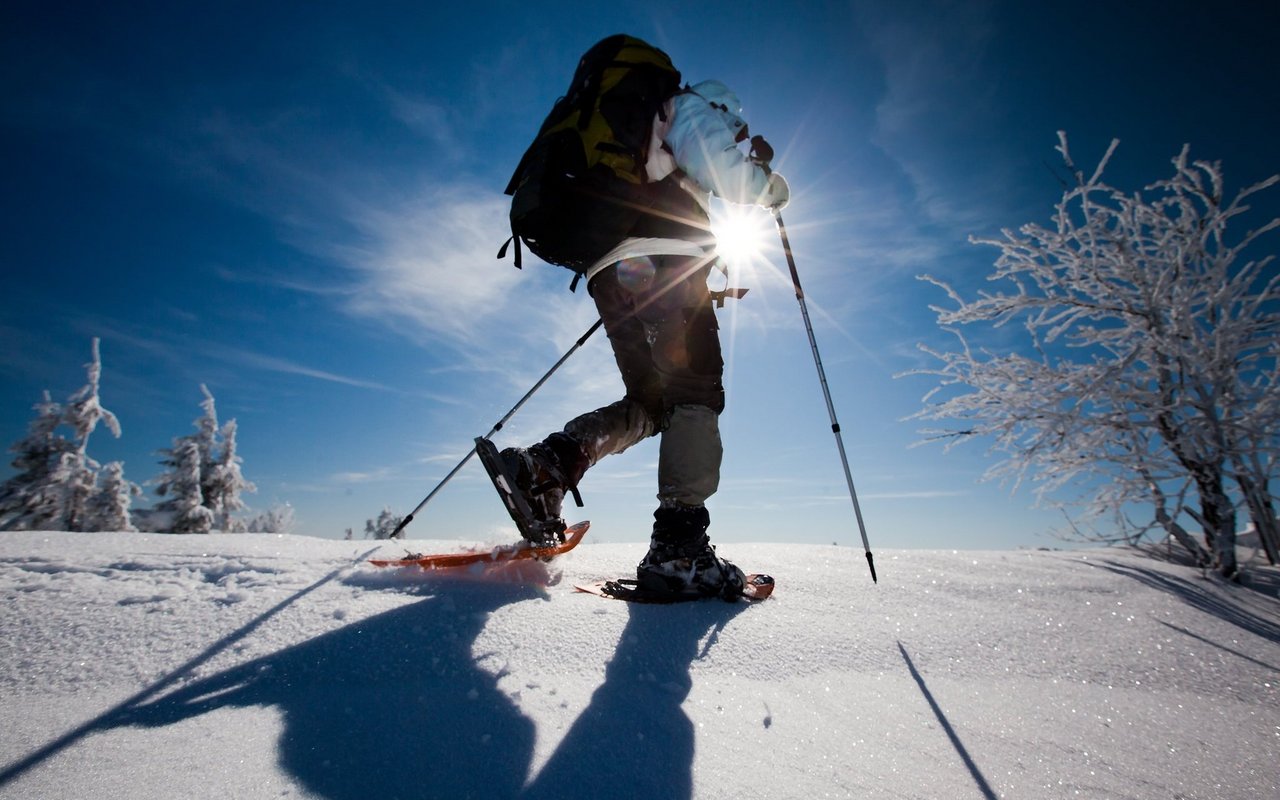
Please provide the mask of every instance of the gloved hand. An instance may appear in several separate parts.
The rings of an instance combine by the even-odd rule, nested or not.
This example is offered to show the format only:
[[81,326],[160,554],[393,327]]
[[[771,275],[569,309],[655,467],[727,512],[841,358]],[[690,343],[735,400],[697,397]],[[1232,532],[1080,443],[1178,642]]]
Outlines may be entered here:
[[769,174],[768,182],[758,201],[759,204],[773,211],[779,211],[785,208],[789,202],[790,196],[790,190],[787,182],[779,173],[773,172]]

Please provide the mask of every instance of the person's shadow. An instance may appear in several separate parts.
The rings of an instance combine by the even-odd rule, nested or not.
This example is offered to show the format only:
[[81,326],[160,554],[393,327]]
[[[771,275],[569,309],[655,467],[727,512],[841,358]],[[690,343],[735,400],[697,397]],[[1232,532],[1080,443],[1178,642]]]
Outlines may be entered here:
[[[276,706],[285,723],[277,753],[282,767],[309,791],[332,800],[412,798],[538,798],[611,796],[623,789],[628,796],[691,798],[694,728],[680,706],[691,688],[690,667],[728,621],[747,605],[712,601],[665,607],[629,606],[630,618],[600,688],[543,769],[529,782],[536,727],[497,686],[498,678],[478,665],[471,649],[491,613],[507,604],[538,598],[538,590],[508,585],[442,584],[439,594],[204,678],[152,701],[125,709],[101,727],[129,725],[161,727],[225,707]],[[583,597],[582,603],[616,602]]]
[[311,792],[335,800],[411,798],[515,798],[523,786],[534,740],[534,726],[497,687],[497,678],[477,665],[471,650],[490,613],[507,604],[537,597],[537,590],[509,585],[443,585],[436,595],[353,624],[195,682],[151,702],[124,711],[113,724],[161,727],[225,707],[276,706],[282,714],[284,728],[277,748],[280,765]]
[[606,670],[605,680],[542,770],[521,797],[526,798],[604,797],[687,798],[693,797],[694,726],[681,707],[692,687],[691,664],[713,646],[722,628],[748,605],[744,602],[730,604],[711,600],[672,606],[629,605],[630,617],[615,653]]

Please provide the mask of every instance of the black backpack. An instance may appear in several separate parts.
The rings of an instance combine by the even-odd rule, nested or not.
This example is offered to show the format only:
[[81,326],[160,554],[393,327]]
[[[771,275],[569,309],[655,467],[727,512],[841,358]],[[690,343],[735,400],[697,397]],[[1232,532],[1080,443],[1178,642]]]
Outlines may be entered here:
[[598,42],[581,58],[568,91],[555,104],[516,169],[504,193],[513,196],[510,218],[513,237],[502,246],[497,258],[505,257],[507,246],[515,240],[515,266],[521,267],[520,242],[543,260],[582,273],[624,239],[654,201],[644,174],[652,122],[667,100],[680,89],[681,76],[666,53],[634,37],[618,34]]

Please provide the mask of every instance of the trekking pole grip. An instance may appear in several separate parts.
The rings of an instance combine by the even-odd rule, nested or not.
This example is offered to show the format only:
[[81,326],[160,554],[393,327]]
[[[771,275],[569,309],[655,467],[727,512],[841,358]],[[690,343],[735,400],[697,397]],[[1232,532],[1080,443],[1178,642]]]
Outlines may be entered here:
[[770,164],[774,157],[774,150],[764,138],[760,135],[756,135],[751,138],[751,145],[750,158],[764,170],[767,175],[772,173]]

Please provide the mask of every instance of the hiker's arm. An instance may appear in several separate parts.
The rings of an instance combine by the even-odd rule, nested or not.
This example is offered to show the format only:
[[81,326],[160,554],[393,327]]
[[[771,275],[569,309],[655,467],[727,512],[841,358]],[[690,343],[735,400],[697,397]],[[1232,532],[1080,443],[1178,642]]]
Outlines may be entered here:
[[739,150],[732,131],[717,112],[699,95],[690,93],[677,96],[674,101],[674,115],[666,139],[677,165],[702,188],[728,201],[743,204],[767,203],[767,198],[761,198],[768,183],[768,175]]

